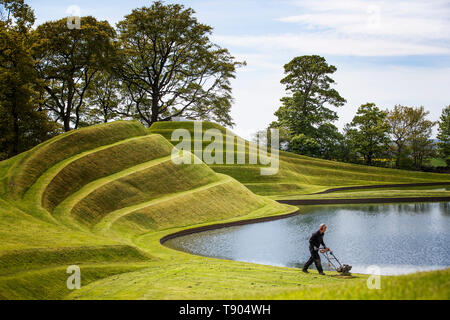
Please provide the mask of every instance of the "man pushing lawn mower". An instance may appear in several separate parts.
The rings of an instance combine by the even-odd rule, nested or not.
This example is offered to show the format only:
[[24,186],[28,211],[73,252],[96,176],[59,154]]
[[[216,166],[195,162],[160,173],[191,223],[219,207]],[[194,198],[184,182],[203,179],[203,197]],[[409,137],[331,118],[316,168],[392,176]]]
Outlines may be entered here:
[[324,245],[323,237],[327,227],[325,224],[321,224],[318,231],[314,232],[309,240],[309,248],[311,256],[304,266],[302,270],[303,272],[308,273],[308,269],[310,265],[314,262],[317,269],[320,275],[325,275],[322,268],[321,261],[319,254],[320,245],[323,245],[323,249],[320,249],[322,253],[331,250]]
[[[339,261],[334,255],[332,251],[324,245],[323,237],[327,227],[325,224],[321,224],[318,231],[314,232],[309,240],[309,248],[311,256],[304,266],[302,270],[303,272],[308,273],[308,269],[310,265],[314,262],[318,271],[320,275],[325,275],[322,268],[321,261],[319,254],[319,250],[326,258],[328,260],[329,266],[333,266],[336,271],[345,275],[350,275],[350,271],[352,266],[345,264],[342,265]],[[319,248],[321,244],[324,248]]]

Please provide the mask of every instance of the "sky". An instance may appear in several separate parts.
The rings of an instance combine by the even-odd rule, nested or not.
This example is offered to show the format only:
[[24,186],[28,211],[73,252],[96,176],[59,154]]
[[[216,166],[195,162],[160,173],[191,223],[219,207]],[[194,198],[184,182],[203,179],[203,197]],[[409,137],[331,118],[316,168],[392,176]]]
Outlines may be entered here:
[[[397,104],[412,106],[423,106],[430,112],[429,119],[437,121],[444,107],[450,104],[450,1],[436,0],[419,1],[415,0],[366,1],[360,0],[182,0],[172,1],[166,0],[165,3],[180,3],[195,10],[198,20],[213,27],[212,41],[228,49],[237,60],[247,62],[247,66],[239,68],[232,83],[234,100],[232,116],[236,125],[232,130],[246,139],[254,132],[267,127],[270,122],[277,120],[273,113],[280,107],[280,98],[286,94],[280,81],[283,77],[283,66],[296,56],[315,54],[325,57],[328,63],[337,66],[337,71],[332,77],[336,82],[335,88],[347,101],[346,105],[338,109],[339,120],[335,123],[340,129],[351,120],[361,104],[373,102],[383,109],[391,109]],[[101,20],[108,20],[113,26],[135,8],[150,5],[152,1],[130,0],[80,0],[27,0],[35,11],[37,24],[71,15],[92,15]]]

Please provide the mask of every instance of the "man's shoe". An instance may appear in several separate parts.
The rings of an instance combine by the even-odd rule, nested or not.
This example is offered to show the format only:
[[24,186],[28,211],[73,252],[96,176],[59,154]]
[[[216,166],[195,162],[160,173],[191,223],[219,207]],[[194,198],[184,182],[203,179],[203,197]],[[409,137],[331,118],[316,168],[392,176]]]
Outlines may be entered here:
[[309,273],[307,269],[303,269],[301,270],[305,273]]
[[323,272],[319,272],[319,275],[325,275],[325,273]]

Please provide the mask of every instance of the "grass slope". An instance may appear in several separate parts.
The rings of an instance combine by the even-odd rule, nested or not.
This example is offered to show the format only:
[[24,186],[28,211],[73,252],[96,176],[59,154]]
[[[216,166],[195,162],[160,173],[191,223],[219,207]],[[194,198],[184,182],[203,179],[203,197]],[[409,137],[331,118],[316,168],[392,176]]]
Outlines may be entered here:
[[82,268],[83,285],[113,275],[163,264],[151,251],[135,243],[133,239],[147,233],[213,221],[224,218],[244,216],[258,210],[277,214],[292,211],[292,208],[255,195],[241,184],[232,178],[216,173],[204,164],[194,165],[176,165],[171,160],[172,145],[159,134],[149,134],[148,130],[137,122],[118,121],[110,124],[100,125],[74,131],[61,135],[9,160],[0,162],[0,235],[2,242],[0,249],[0,298],[63,298],[71,292],[66,288],[66,268],[73,263]]
[[[445,180],[445,176],[425,174],[408,174],[393,170],[387,171],[283,154],[278,176],[259,177],[259,166],[238,166],[176,165],[169,159],[173,146],[163,137],[169,137],[175,128],[185,128],[193,123],[159,123],[148,130],[137,122],[119,121],[73,131],[56,137],[24,153],[0,163],[0,299],[146,299],[171,298],[205,299],[234,298],[238,299],[285,296],[290,297],[302,296],[304,288],[314,288],[332,298],[339,292],[352,286],[354,295],[362,297],[376,297],[364,287],[366,277],[361,275],[348,279],[331,274],[326,277],[304,274],[295,269],[266,266],[194,256],[162,246],[159,241],[164,236],[190,227],[290,213],[298,209],[255,194],[245,186],[262,194],[289,194],[293,192],[324,189],[329,186],[358,184],[376,178],[380,181],[434,181]],[[74,291],[68,290],[66,268],[73,264],[79,265],[82,273],[82,289]],[[438,298],[448,298],[449,287],[434,287],[435,282],[426,280],[425,287],[436,291]],[[222,126],[204,122],[204,129],[212,128],[223,132]],[[413,287],[392,297],[410,297]],[[426,274],[429,279],[442,277],[439,272]],[[249,157],[250,151],[247,146],[241,150]],[[400,282],[393,282],[392,293]],[[323,179],[324,172],[330,179]],[[202,150],[208,144],[201,144]]]
[[[304,194],[322,191],[334,187],[382,184],[409,183],[437,182],[450,181],[450,174],[436,174],[365,166],[318,159],[281,151],[279,157],[279,172],[275,175],[260,175],[260,165],[249,165],[249,142],[238,137],[234,142],[236,152],[238,149],[237,145],[245,144],[246,164],[237,165],[215,164],[209,166],[215,171],[231,176],[246,186],[255,193],[276,198],[292,195]],[[190,135],[194,138],[194,122],[163,122],[153,123],[149,132],[161,134],[175,145],[180,141],[171,141],[173,130],[183,128],[189,131]],[[216,124],[208,122],[202,122],[202,133],[210,129],[214,129],[226,134],[226,129]],[[201,145],[203,151],[210,142],[205,142]],[[192,151],[197,150],[192,142]],[[224,138],[224,148],[221,152],[226,153]]]
[[322,285],[311,288],[297,290],[276,295],[265,296],[268,299],[323,299],[346,300],[362,299],[391,300],[401,299],[406,300],[450,300],[450,269],[432,272],[422,272],[409,275],[393,277],[382,277],[380,281],[380,289],[367,290],[366,283],[362,282],[353,282],[345,286],[339,285],[326,286]]

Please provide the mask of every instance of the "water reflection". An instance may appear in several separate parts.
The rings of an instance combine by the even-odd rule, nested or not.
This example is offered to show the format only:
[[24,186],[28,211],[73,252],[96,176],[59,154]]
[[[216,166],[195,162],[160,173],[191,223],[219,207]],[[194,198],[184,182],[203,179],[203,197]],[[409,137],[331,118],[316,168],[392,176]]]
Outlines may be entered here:
[[[401,203],[397,204],[392,204],[396,206],[395,210],[398,214],[402,213],[409,214],[424,213],[428,213],[433,205],[437,205],[434,203]],[[373,214],[377,215],[384,214],[388,214],[392,213],[392,205],[369,204],[370,205],[365,205],[363,209],[361,209],[361,205],[348,205],[345,210],[352,211],[358,211],[364,210],[364,213],[369,215]],[[442,209],[449,210],[449,203],[439,203],[439,206],[447,206]]]
[[[308,242],[311,232],[315,231],[320,223],[327,223],[328,229],[324,241],[336,253],[341,262],[353,265],[352,271],[363,273],[368,265],[379,265],[383,274],[396,274],[450,267],[450,251],[447,246],[450,241],[450,203],[446,203],[424,203],[334,206],[315,208],[305,214],[281,220],[205,232],[177,238],[167,242],[168,246],[196,254],[234,260],[281,266],[300,267],[309,257]],[[323,267],[327,266],[323,258]]]
[[446,202],[442,203],[440,203],[441,210],[443,213],[444,214],[450,215],[450,203]]

